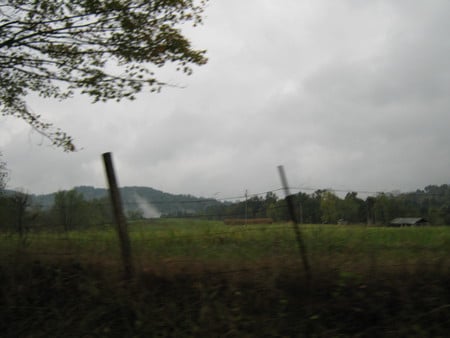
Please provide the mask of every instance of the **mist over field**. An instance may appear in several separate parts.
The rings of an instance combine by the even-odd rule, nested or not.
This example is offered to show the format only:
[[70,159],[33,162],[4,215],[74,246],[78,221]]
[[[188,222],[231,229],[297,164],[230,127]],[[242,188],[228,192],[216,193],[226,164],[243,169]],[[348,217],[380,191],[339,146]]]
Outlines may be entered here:
[[162,215],[161,214],[156,207],[155,207],[145,199],[142,197],[136,194],[135,197],[137,205],[141,212],[144,219],[157,218],[158,218]]

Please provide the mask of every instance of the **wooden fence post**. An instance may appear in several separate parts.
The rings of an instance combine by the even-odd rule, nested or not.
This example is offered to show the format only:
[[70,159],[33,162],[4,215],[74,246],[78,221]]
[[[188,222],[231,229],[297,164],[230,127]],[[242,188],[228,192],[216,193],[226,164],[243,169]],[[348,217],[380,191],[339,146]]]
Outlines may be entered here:
[[125,279],[131,279],[133,276],[133,268],[131,252],[131,247],[127,229],[126,219],[124,215],[120,193],[114,170],[111,153],[110,152],[102,154],[109,187],[110,196],[112,204],[114,216],[116,222],[120,245],[124,271],[124,275]]
[[284,167],[280,165],[278,168],[279,173],[283,188],[285,192],[286,201],[289,213],[291,219],[293,224],[293,228],[296,238],[299,250],[300,255],[302,259],[304,268],[308,282],[310,282],[311,278],[311,270],[307,255],[305,244],[302,237],[299,226],[298,225],[298,221],[296,216],[294,204],[293,197],[290,193],[289,188],[284,170]]

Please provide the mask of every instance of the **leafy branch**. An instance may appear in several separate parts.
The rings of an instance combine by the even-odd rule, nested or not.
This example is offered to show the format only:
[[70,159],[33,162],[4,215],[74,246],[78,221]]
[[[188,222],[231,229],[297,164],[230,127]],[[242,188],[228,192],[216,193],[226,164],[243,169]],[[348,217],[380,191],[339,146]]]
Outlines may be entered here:
[[42,122],[40,116],[29,111],[25,98],[31,91],[46,98],[66,99],[76,91],[91,96],[94,102],[111,100],[134,99],[136,94],[146,88],[153,92],[158,91],[167,84],[157,79],[151,67],[162,67],[169,63],[174,64],[178,70],[188,75],[192,74],[192,65],[204,65],[207,61],[204,50],[195,50],[180,29],[186,24],[198,25],[202,23],[202,15],[207,0],[157,0],[153,1],[139,0],[74,0],[45,0],[41,1],[3,0],[0,4],[0,110],[3,115],[10,115],[23,119],[41,134],[66,151],[75,151],[72,138],[49,123]]

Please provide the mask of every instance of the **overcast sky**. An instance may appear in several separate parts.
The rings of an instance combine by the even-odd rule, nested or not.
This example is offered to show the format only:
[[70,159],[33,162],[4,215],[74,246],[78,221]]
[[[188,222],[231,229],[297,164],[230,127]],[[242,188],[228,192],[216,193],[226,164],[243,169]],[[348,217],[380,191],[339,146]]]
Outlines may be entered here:
[[208,50],[209,63],[195,69],[192,76],[164,71],[161,79],[184,87],[166,88],[159,94],[142,93],[135,102],[91,104],[88,97],[77,96],[61,103],[29,97],[28,103],[32,110],[73,136],[80,152],[68,154],[50,145],[22,121],[0,117],[0,149],[10,171],[9,188],[20,188],[31,193],[46,193],[81,185],[106,186],[101,153],[112,151],[120,186],[141,185],[169,192],[219,198],[266,191],[281,187],[276,166],[284,164],[290,185],[296,187],[380,191],[408,191],[428,185],[450,183],[450,1],[446,0],[372,0],[309,0],[211,0],[205,14],[204,25],[187,31],[195,47]]

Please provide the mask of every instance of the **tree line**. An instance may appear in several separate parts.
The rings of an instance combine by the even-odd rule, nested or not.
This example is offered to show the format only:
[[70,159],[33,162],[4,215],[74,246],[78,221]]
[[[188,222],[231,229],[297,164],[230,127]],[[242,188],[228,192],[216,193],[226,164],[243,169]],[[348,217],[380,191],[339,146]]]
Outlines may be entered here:
[[[348,192],[343,198],[329,190],[318,190],[310,194],[302,192],[293,195],[294,207],[297,218],[300,223],[315,224],[335,224],[339,223],[350,224],[387,225],[395,217],[423,217],[432,225],[450,225],[450,185],[445,184],[440,186],[431,185],[414,192],[396,194],[390,193],[382,193],[362,199],[356,192]],[[14,192],[0,194],[0,231],[14,231],[22,235],[30,230],[37,231],[41,230],[64,231],[88,229],[96,227],[100,228],[111,225],[113,220],[108,196],[88,199],[77,189],[55,192],[53,203],[49,206],[33,204],[32,196],[22,192]],[[212,203],[208,200],[203,209],[198,209],[195,213],[179,210],[163,213],[162,217],[194,217],[221,220],[228,218],[270,218],[276,221],[286,221],[290,219],[285,199],[279,197],[272,191],[263,196],[253,196],[244,201]],[[143,219],[145,215],[137,209],[127,209],[128,220]]]
[[[17,231],[21,234],[30,230],[37,231],[41,230],[64,231],[78,230],[96,227],[100,228],[113,224],[113,219],[110,199],[107,189],[82,186],[65,191],[59,191],[55,193],[43,195],[31,195],[20,191],[4,190],[0,189],[0,231]],[[215,200],[199,198],[189,195],[176,195],[167,193],[147,187],[124,187],[120,189],[122,201],[127,219],[131,221],[149,218],[156,218],[160,215],[167,217],[191,216],[202,212],[209,206],[221,203]]]
[[[300,192],[293,195],[294,207],[297,219],[300,223],[317,224],[329,223],[334,224],[340,223],[349,224],[387,225],[391,220],[398,217],[419,217],[427,219],[430,224],[437,225],[450,225],[450,186],[445,184],[439,186],[433,185],[427,186],[422,190],[406,193],[379,193],[374,196],[370,196],[364,199],[359,197],[357,192],[349,192],[341,198],[331,190],[317,190],[311,194]],[[204,216],[211,219],[238,218],[271,218],[275,221],[286,221],[290,219],[287,206],[284,198],[280,198],[272,191],[263,196],[253,196],[244,201],[229,203],[208,207]]]
[[72,189],[67,191],[60,191],[54,194],[54,202],[49,208],[38,204],[33,204],[32,196],[26,193],[16,191],[0,195],[0,231],[9,231],[18,232],[21,236],[31,230],[36,231],[42,230],[63,231],[79,230],[110,225],[112,222],[112,214],[108,197],[86,200],[82,194],[76,190]]

